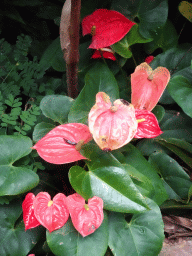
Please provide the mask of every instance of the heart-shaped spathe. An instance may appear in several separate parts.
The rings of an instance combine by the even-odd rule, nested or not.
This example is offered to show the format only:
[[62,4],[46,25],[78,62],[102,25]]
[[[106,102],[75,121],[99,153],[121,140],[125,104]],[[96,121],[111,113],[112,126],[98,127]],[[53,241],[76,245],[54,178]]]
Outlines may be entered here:
[[32,193],[28,193],[25,198],[22,204],[23,214],[23,218],[25,226],[25,232],[28,229],[34,228],[40,225],[39,221],[36,218],[34,214],[34,208],[33,203],[35,199],[35,195]]
[[49,232],[51,232],[62,227],[67,221],[69,216],[69,211],[67,207],[67,199],[65,195],[61,193],[58,193],[51,201],[51,199],[50,195],[46,192],[40,192],[36,197],[34,201],[34,213],[36,218],[41,224],[43,226],[49,230]]
[[95,195],[92,199],[88,199],[88,204],[85,203],[85,199],[78,194],[76,193],[75,193],[67,197],[68,207],[70,214],[72,222],[77,231],[84,237],[89,235],[93,233],[102,223],[104,217],[103,214],[103,200]]

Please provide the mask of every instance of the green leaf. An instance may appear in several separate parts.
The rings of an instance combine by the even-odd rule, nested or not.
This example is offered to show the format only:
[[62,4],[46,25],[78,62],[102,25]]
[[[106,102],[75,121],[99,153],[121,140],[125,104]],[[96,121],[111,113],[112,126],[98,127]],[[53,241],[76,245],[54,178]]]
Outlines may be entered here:
[[168,13],[168,5],[167,0],[158,0],[154,1],[146,0],[125,0],[127,1],[121,0],[113,0],[111,8],[112,9],[116,10],[123,14],[127,17],[129,17],[133,20],[137,16],[139,20],[139,31],[142,36],[146,38],[153,38],[158,28],[163,26],[165,23],[167,19]]
[[76,230],[73,225],[70,219],[67,222],[62,228],[50,233],[48,231],[46,232],[48,245],[53,253],[58,256],[91,256],[103,256],[105,253],[107,249],[108,243],[108,220],[107,215],[104,211],[104,219],[101,225],[95,232],[90,235],[83,238]]
[[[173,141],[174,139],[170,140],[172,139],[156,139],[157,142],[162,145],[166,147],[178,156],[187,164],[192,168],[192,158],[189,152],[185,152],[190,150],[186,150],[186,151],[179,148],[179,147],[184,148],[186,147],[188,149],[189,147],[187,142],[183,141],[180,141],[182,142],[178,144],[180,144],[178,148]],[[189,143],[190,147],[192,146]],[[176,144],[177,146],[177,143]],[[182,145],[183,143],[183,146]]]
[[191,117],[192,117],[192,103],[191,105],[192,99],[192,86],[186,78],[181,76],[174,76],[170,81],[168,86],[168,90],[171,96],[183,110],[185,113]]
[[158,105],[156,105],[152,112],[153,112],[153,115],[154,113],[156,117],[158,121],[159,122],[160,122],[164,116],[165,112],[165,110],[162,106]]
[[130,256],[153,256],[158,255],[162,247],[163,242],[164,238],[164,227],[160,210],[158,206],[151,200],[147,199],[151,210],[145,213],[134,214],[129,223],[126,221],[123,214],[111,212],[109,214],[109,246],[115,256],[125,256],[129,255]]
[[145,49],[148,54],[152,54],[156,49],[161,48],[164,52],[169,49],[177,46],[178,37],[177,32],[171,21],[167,20],[167,21],[163,27],[157,29],[154,38],[154,40],[145,45]]
[[96,95],[99,91],[107,93],[110,97],[112,102],[113,101],[119,98],[119,94],[117,81],[116,80],[109,68],[105,64],[98,62],[97,62],[95,66],[88,71],[85,77],[85,85],[81,92],[75,101],[69,113],[69,115],[68,119],[70,123],[76,122],[81,123],[85,123],[87,122],[88,114],[90,110],[93,106],[95,104],[96,96]]
[[166,154],[164,153],[159,152],[151,155],[150,155],[149,159],[149,163],[151,163],[161,176],[165,183],[166,189],[169,195],[170,199],[180,200],[188,197],[188,192],[190,187],[192,183],[189,176],[188,175],[178,163],[172,158]]
[[60,37],[57,37],[47,48],[43,54],[40,61],[40,65],[42,65],[46,71],[51,66],[56,70],[62,72],[66,71],[65,70],[65,66],[66,66],[65,62],[63,58],[63,55],[60,44]]
[[152,183],[154,188],[155,194],[150,198],[152,199],[159,205],[161,205],[168,197],[162,181],[154,168],[148,162],[137,148],[135,148],[132,144],[128,144],[124,147],[123,147],[121,151],[122,151],[125,157],[125,159],[124,163],[126,163],[132,166],[136,169],[142,174],[148,177]]
[[50,123],[42,122],[38,124],[34,127],[33,136],[33,140],[37,142],[38,141],[42,138],[50,131],[54,128],[55,128],[55,125],[54,125]]
[[38,184],[39,180],[38,175],[28,168],[16,166],[18,167],[12,165],[18,160],[29,154],[31,152],[32,142],[28,137],[20,136],[4,135],[0,135],[0,143],[2,147],[0,154],[0,196],[9,195],[15,195],[23,193],[33,188]]
[[45,230],[41,227],[39,227],[25,231],[23,221],[16,225],[15,224],[17,220],[22,213],[21,203],[18,199],[9,203],[9,205],[0,205],[0,214],[1,218],[0,219],[0,255],[3,256],[9,256],[7,255],[16,256],[26,256],[35,245],[42,236],[42,231]]
[[141,35],[139,32],[139,26],[136,24],[135,24],[124,38],[118,42],[112,45],[111,48],[120,55],[125,58],[130,58],[132,55],[132,53],[130,49],[128,48],[132,45],[138,43],[146,43],[151,41],[153,39],[147,39],[142,36]]
[[67,96],[57,95],[48,95],[50,96],[46,96],[41,100],[40,107],[44,115],[52,120],[61,124],[67,122],[68,114],[73,103],[73,99]]
[[179,5],[178,10],[179,8],[180,13],[187,19],[191,22],[192,22],[192,4],[186,1],[182,1]]
[[[136,187],[132,181],[127,171],[113,156],[112,154],[104,152],[99,149],[101,152],[100,154],[97,150],[95,153],[96,145],[86,145],[87,154],[84,153],[85,157],[89,154],[89,160],[87,163],[89,170],[90,171],[86,171],[82,168],[78,166],[74,166],[70,169],[69,174],[69,179],[72,186],[77,192],[87,199],[92,197],[96,195],[97,196],[102,198],[104,202],[104,208],[108,210],[133,213],[139,212],[147,210],[148,207],[144,198],[141,193]],[[97,160],[94,159],[97,157]]]

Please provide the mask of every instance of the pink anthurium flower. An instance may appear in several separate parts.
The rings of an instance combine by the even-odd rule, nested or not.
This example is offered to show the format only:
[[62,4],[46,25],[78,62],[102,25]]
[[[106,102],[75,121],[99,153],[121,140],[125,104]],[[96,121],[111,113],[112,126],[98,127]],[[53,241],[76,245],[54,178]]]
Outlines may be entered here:
[[153,113],[147,110],[143,110],[135,109],[135,113],[138,124],[137,132],[136,133],[134,137],[135,138],[153,138],[158,136],[163,133],[160,128],[158,123],[157,119]]
[[151,56],[146,57],[145,61],[148,65],[150,63],[154,60],[154,56],[150,55]]
[[131,27],[136,24],[125,17],[125,16],[120,13],[116,11],[104,9],[99,9],[95,11],[92,14],[85,17],[82,22],[82,28],[83,36],[88,34],[92,34],[92,42],[89,48],[96,49],[107,47],[119,41],[128,33],[131,28]]
[[34,213],[36,218],[41,224],[43,226],[51,232],[62,227],[67,222],[69,215],[69,211],[67,207],[67,199],[65,195],[61,193],[58,193],[51,201],[51,199],[50,195],[46,192],[40,192],[36,197],[34,201]]
[[136,109],[140,109],[147,110],[151,111],[156,105],[165,89],[170,79],[170,72],[164,67],[159,67],[154,70],[145,62],[137,66],[135,70],[131,75],[131,88],[132,92],[131,97],[131,102]]
[[80,123],[68,123],[70,124],[65,124],[57,126],[53,129],[41,139],[33,146],[33,149],[36,149],[39,155],[46,161],[50,163],[59,164],[74,162],[83,159],[87,159],[79,152],[82,145],[88,142],[93,138],[89,130],[88,126]]
[[25,232],[28,229],[34,228],[40,225],[39,221],[36,218],[34,214],[34,208],[33,204],[35,197],[36,196],[32,193],[28,193],[25,198],[22,204],[23,214],[23,218],[25,226]]
[[[116,59],[116,58],[113,53],[112,49],[109,47],[105,48],[102,48],[98,50],[95,50],[95,51],[91,58],[95,59],[98,58],[102,58],[103,55],[104,58],[109,59],[115,61]],[[102,55],[101,54],[102,51]]]
[[96,104],[92,108],[89,113],[88,120],[90,132],[91,132],[95,141],[101,149],[105,151],[109,151],[117,149],[123,146],[133,139],[136,133],[137,129],[137,121],[135,115],[135,111],[133,105],[123,100],[118,99],[114,101],[113,106],[111,103],[110,98],[107,94],[103,92],[99,92],[96,96]]
[[76,230],[84,237],[89,235],[93,233],[101,225],[104,217],[103,214],[103,200],[95,195],[92,199],[88,199],[88,204],[85,203],[85,199],[78,194],[76,193],[67,197],[68,207],[70,214],[72,222]]

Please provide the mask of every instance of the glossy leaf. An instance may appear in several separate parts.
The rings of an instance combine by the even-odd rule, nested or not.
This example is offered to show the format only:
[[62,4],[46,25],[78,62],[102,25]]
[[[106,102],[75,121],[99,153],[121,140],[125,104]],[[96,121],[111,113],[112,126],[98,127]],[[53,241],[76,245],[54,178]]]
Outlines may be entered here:
[[67,200],[65,195],[61,193],[58,193],[51,201],[51,199],[50,195],[46,192],[40,192],[35,198],[34,202],[33,203],[34,207],[34,211],[36,219],[46,228],[51,232],[62,227],[66,222],[67,221],[69,216],[69,212],[67,206]]
[[20,159],[26,156],[31,152],[32,142],[30,138],[22,136],[5,135],[1,135],[0,138],[1,149],[0,154],[0,196],[11,195],[17,195],[28,191],[36,186],[39,181],[39,176],[30,169],[23,166],[23,164],[19,165],[19,161],[17,166],[12,165]]
[[121,212],[128,212],[133,213],[147,210],[148,206],[146,205],[144,197],[141,194],[132,181],[128,173],[125,169],[120,163],[114,156],[101,150],[94,145],[85,145],[84,149],[84,153],[91,161],[87,162],[89,170],[87,173],[83,168],[78,166],[74,166],[70,169],[69,174],[69,179],[72,186],[80,195],[87,199],[92,197],[97,196],[102,198],[104,203],[104,209]]
[[21,216],[22,212],[21,201],[17,199],[12,201],[7,205],[1,205],[0,208],[0,231],[1,229],[0,236],[0,255],[3,256],[11,255],[12,256],[26,256],[43,236],[43,229],[45,228],[39,227],[25,231],[25,229],[23,221],[18,221],[18,218]]
[[72,98],[66,96],[60,95],[49,95],[47,96],[46,96],[41,100],[40,107],[44,115],[49,118],[61,124],[62,124],[68,121],[68,114],[73,103],[74,102]]
[[89,48],[96,49],[107,47],[117,42],[123,38],[129,31],[131,28],[135,23],[129,20],[119,12],[105,9],[99,9],[95,11],[92,14],[85,17],[82,22],[82,29],[83,35],[92,34],[92,42]]
[[110,212],[109,217],[109,246],[113,253],[118,256],[147,256],[145,255],[151,256],[158,255],[162,247],[163,242],[164,238],[164,227],[162,218],[160,210],[158,206],[153,201],[148,199],[148,203],[151,209],[151,210],[146,213],[134,214],[129,223],[126,221],[123,214],[112,212]]
[[192,98],[192,87],[190,83],[185,77],[179,76],[174,76],[170,81],[168,88],[168,90],[171,96],[183,110],[185,113],[191,117],[192,117],[192,104],[191,106]]
[[90,141],[92,137],[87,126],[83,124],[73,123],[69,124],[61,125],[56,127],[52,130],[34,145],[32,149],[36,149],[39,155],[46,161],[50,163],[59,164],[74,162],[83,159],[87,159],[79,153],[80,148],[77,148],[77,144],[82,145]]
[[160,105],[156,105],[152,112],[156,117],[159,123],[161,120],[162,120],[165,114],[165,109]]
[[163,133],[160,128],[157,120],[154,114],[151,112],[147,110],[143,110],[135,109],[135,115],[138,122],[138,126],[137,131],[134,137],[135,138],[153,138],[158,136]]
[[111,8],[116,10],[119,11],[126,16],[133,17],[133,18],[137,17],[139,20],[139,31],[143,37],[148,38],[152,38],[155,36],[156,30],[164,25],[167,19],[168,15],[168,1],[166,0],[158,0],[154,1],[146,0],[125,0],[127,1],[121,0],[113,0]]
[[93,198],[88,199],[88,203],[85,203],[85,199],[81,196],[79,194],[75,193],[67,197],[67,203],[72,222],[76,230],[84,237],[89,235],[95,232],[99,227],[102,223],[104,217],[103,214],[103,200],[95,195]]
[[154,70],[145,62],[137,66],[135,70],[131,75],[131,88],[132,92],[131,97],[131,101],[135,108],[138,109],[142,109],[151,111],[155,106],[158,102],[169,81],[170,77],[170,73],[167,69],[163,67],[159,67]]
[[90,110],[95,103],[95,95],[100,91],[107,93],[110,97],[112,101],[119,98],[119,94],[118,85],[116,80],[113,74],[110,70],[107,65],[100,63],[96,63],[93,68],[90,69],[87,73],[85,77],[85,86],[84,86],[72,107],[69,113],[68,120],[70,122],[87,123],[88,115],[90,111]]
[[168,200],[168,196],[165,189],[162,181],[157,173],[151,165],[145,158],[140,151],[131,144],[130,143],[126,145],[123,151],[123,147],[122,150],[123,153],[125,158],[123,163],[126,163],[132,166],[136,169],[142,174],[146,176],[150,179],[152,183],[154,188],[154,192],[155,192],[150,198],[155,201],[158,205],[161,205],[167,198]]
[[169,195],[170,199],[180,200],[188,197],[188,192],[190,187],[192,183],[189,176],[188,175],[178,163],[172,158],[164,153],[159,152],[153,154],[149,157],[149,161],[157,170],[160,174],[164,180],[166,189]]
[[81,255],[88,256],[103,256],[105,253],[107,249],[108,245],[108,220],[107,215],[105,212],[103,221],[101,225],[95,232],[88,236],[84,237],[81,236],[74,227],[70,219],[67,222],[61,229],[57,230],[55,232],[49,233],[48,230],[46,234],[47,238],[47,242],[51,250],[55,255],[62,256],[72,256],[70,255],[79,256],[83,256]]
[[35,197],[36,196],[32,193],[28,193],[25,198],[22,204],[23,214],[23,218],[25,226],[25,230],[29,229],[34,228],[40,225],[39,221],[36,218],[34,214],[34,208],[33,204]]
[[33,134],[33,139],[36,143],[38,141],[42,138],[50,131],[54,128],[55,128],[55,125],[50,123],[42,122],[40,123],[39,123],[34,127]]
[[138,43],[146,43],[151,41],[153,39],[147,39],[142,36],[139,32],[139,27],[137,24],[133,26],[129,32],[123,39],[116,43],[111,46],[114,51],[120,55],[125,58],[130,58],[132,55],[132,53],[130,49],[130,46],[135,44]]
[[89,129],[92,134],[94,139],[98,145],[102,150],[111,151],[119,148],[131,141],[136,133],[137,129],[137,121],[135,117],[135,111],[133,105],[125,101],[119,99],[115,101],[111,105],[110,97],[103,92],[99,92],[96,96],[96,103],[91,109],[89,113],[88,119]]

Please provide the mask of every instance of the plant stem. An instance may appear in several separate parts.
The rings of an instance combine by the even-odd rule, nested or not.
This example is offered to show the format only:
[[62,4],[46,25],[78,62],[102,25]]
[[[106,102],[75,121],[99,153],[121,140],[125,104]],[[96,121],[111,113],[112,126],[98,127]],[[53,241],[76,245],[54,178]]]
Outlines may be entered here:
[[79,52],[79,30],[80,18],[81,0],[71,0],[71,15],[69,32],[70,34],[70,46],[69,61],[66,65],[67,74],[67,78],[68,96],[73,97],[71,98],[76,98],[78,94],[78,72]]

